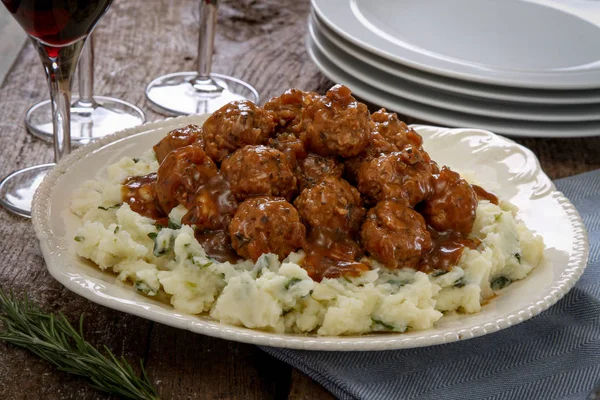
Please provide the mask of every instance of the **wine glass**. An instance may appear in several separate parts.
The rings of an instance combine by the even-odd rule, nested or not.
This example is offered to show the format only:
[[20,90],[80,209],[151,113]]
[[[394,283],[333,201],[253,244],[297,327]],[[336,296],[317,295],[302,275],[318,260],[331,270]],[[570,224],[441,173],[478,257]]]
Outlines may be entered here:
[[224,75],[211,73],[212,60],[218,4],[218,0],[200,0],[200,23],[197,71],[173,73],[161,76],[153,80],[146,88],[146,97],[152,109],[160,113],[168,115],[182,115],[211,113],[227,103],[236,100],[248,100],[258,103],[259,99],[257,91],[250,85],[238,79]]
[[[70,132],[70,105],[72,80],[77,62],[86,38],[111,4],[113,0],[93,0],[83,1],[61,0],[0,0],[27,33],[40,57],[47,77],[52,107],[54,154],[55,162],[59,161],[71,151]],[[10,211],[23,216],[30,216],[32,198],[43,177],[52,168],[54,164],[45,164],[19,170],[9,175],[0,182],[0,203]]]
[[[119,99],[102,96],[94,96],[93,91],[94,78],[93,74],[94,66],[94,33],[86,41],[78,65],[79,98],[71,106],[71,140],[74,145],[88,143],[93,140],[122,129],[140,125],[145,122],[145,116],[142,110],[132,104]],[[52,109],[50,100],[45,100],[31,107],[27,112],[25,119],[27,130],[33,135],[44,140],[53,141]]]

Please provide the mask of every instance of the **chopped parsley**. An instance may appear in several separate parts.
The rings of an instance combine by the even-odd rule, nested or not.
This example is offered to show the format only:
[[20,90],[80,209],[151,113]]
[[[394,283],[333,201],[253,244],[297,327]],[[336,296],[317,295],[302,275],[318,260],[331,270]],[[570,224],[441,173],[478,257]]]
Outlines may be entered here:
[[78,242],[82,242],[85,241],[85,237],[81,236],[76,236],[75,235],[74,240]]
[[373,323],[374,324],[379,325],[389,330],[395,330],[395,327],[380,320],[373,318],[371,318]]
[[181,229],[181,225],[169,219],[167,228],[175,230]]
[[406,280],[388,280],[387,283],[393,285],[400,287],[404,286],[411,283],[410,281]]
[[460,288],[464,287],[467,283],[464,278],[463,276],[456,281],[455,282],[453,286],[459,288]]
[[496,291],[504,288],[513,282],[512,281],[512,280],[506,277],[500,277],[498,278],[497,278],[491,282],[491,286],[492,290]]
[[146,235],[154,241],[154,245],[153,252],[154,256],[160,257],[168,253],[172,248],[174,244],[174,239],[172,235],[168,235],[168,240],[164,240],[158,241],[158,233],[151,232]]
[[285,285],[285,289],[288,290],[289,288],[302,281],[302,279],[296,277],[292,277]]
[[495,214],[494,218],[495,222],[496,222],[500,221],[502,217],[502,213],[497,213],[499,214]]
[[157,291],[151,288],[146,282],[139,280],[134,283],[134,288],[135,290],[144,294],[148,296],[155,296],[157,293]]
[[141,160],[138,158],[133,158],[133,162],[136,163],[137,163]]
[[436,277],[444,275],[448,273],[450,271],[444,270],[436,269],[438,270],[434,270],[431,274],[432,277]]
[[521,257],[520,253],[515,253],[514,255],[517,260],[519,263],[520,265],[521,263]]
[[194,265],[200,268],[206,268],[212,265],[214,261],[210,261],[205,263],[201,263],[194,258],[196,257],[192,254],[188,254],[187,259],[191,261]]
[[102,210],[107,211],[111,209],[119,208],[122,205],[120,204],[115,204],[115,205],[107,207],[99,206],[98,205],[98,209]]

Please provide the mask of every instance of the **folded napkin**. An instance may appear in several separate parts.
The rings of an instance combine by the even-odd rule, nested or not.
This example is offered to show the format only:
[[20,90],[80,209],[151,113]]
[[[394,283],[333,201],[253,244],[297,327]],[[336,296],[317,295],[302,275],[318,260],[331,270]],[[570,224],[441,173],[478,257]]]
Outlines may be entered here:
[[584,399],[600,379],[600,169],[592,172],[556,181],[556,185],[574,204],[582,216],[588,230],[590,242],[590,261],[581,279],[569,293],[550,309],[523,323],[490,335],[450,344],[403,350],[375,352],[313,352],[263,347],[264,351],[304,372],[340,399]]

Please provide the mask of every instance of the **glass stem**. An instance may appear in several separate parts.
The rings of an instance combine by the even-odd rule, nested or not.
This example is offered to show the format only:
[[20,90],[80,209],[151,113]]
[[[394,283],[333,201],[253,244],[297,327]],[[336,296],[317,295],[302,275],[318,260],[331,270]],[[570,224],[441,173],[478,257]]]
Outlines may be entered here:
[[87,39],[82,52],[78,65],[79,100],[75,103],[79,106],[86,106],[91,107],[94,102],[93,95],[94,77],[93,73],[94,69],[94,35],[92,34]]
[[220,92],[224,89],[216,82],[210,76],[212,64],[212,60],[214,49],[214,43],[217,20],[218,0],[200,0],[200,11],[199,13],[200,21],[198,55],[198,73],[196,78],[191,82],[197,91],[209,93],[216,93]]
[[70,114],[71,88],[76,65],[84,43],[84,39],[61,48],[50,47],[33,40],[36,49],[42,61],[47,77],[50,93],[52,107],[54,138],[54,158],[56,163],[69,154],[71,150],[70,131]]

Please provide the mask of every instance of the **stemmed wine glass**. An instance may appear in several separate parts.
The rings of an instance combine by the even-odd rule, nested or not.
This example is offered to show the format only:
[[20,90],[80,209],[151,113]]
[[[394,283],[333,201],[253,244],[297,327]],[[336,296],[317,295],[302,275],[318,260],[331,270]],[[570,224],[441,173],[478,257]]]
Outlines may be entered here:
[[[132,104],[116,98],[93,95],[94,73],[94,33],[86,40],[78,65],[79,98],[71,106],[71,140],[73,144],[85,144],[93,140],[122,129],[140,125],[145,122],[145,116],[142,110]],[[50,100],[45,100],[31,107],[26,114],[25,123],[28,131],[35,136],[50,142],[53,138],[52,109]]]
[[[52,105],[54,152],[55,163],[59,161],[71,151],[70,132],[70,105],[72,80],[77,62],[86,38],[113,1],[111,0],[93,0],[83,1],[61,0],[1,0],[7,9],[28,34],[42,62],[47,77]],[[54,164],[44,164],[17,171],[6,177],[0,184],[0,203],[10,211],[23,216],[30,216],[32,198],[35,190],[47,172],[52,168]]]
[[259,98],[258,93],[252,86],[238,79],[224,75],[211,73],[218,4],[218,0],[200,0],[200,23],[197,71],[173,73],[161,76],[153,80],[146,88],[146,97],[150,105],[155,111],[168,115],[182,115],[211,113],[230,101],[246,99],[258,104]]

